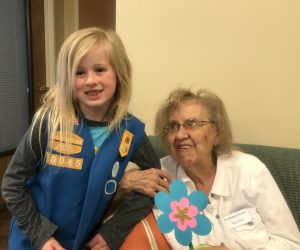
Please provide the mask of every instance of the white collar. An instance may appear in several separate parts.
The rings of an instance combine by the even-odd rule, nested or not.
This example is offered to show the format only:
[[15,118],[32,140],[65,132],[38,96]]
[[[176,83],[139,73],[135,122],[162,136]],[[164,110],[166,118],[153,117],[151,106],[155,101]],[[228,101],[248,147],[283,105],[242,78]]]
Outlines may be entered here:
[[227,162],[222,156],[217,158],[217,164],[216,173],[211,192],[212,193],[219,196],[229,196],[229,185],[228,166],[228,160]]
[[[220,196],[229,196],[229,182],[228,169],[227,171],[228,166],[228,162],[225,157],[220,156],[222,157],[218,157],[217,162],[217,166],[215,178],[212,186],[211,193]],[[186,173],[182,167],[178,164],[177,163],[176,169],[177,167],[176,176],[176,177],[184,182],[187,186],[192,188],[192,189],[196,190],[195,185],[188,175]]]

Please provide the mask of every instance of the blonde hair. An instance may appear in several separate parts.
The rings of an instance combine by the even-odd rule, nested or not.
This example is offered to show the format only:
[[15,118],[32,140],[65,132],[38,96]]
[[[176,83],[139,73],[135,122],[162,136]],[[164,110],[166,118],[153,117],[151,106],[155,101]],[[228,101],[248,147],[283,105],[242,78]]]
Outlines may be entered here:
[[200,103],[205,106],[208,110],[211,116],[210,118],[213,122],[217,129],[220,140],[219,144],[215,146],[214,151],[215,155],[225,154],[229,154],[233,147],[232,141],[233,141],[230,122],[224,105],[221,99],[215,94],[209,91],[204,89],[200,89],[194,93],[188,89],[178,89],[172,92],[171,92],[169,96],[160,107],[157,112],[155,119],[155,134],[159,136],[163,143],[167,145],[166,135],[164,131],[164,127],[168,124],[171,113],[179,107],[179,105],[187,101],[195,101]]
[[[32,128],[39,124],[39,137],[41,141],[41,133],[42,123],[38,122],[46,119],[46,123],[48,134],[49,139],[57,129],[67,133],[62,133],[68,136],[74,131],[76,117],[80,110],[73,94],[73,87],[77,68],[79,63],[83,56],[96,46],[103,46],[109,61],[115,72],[117,80],[116,90],[106,115],[108,121],[109,129],[111,130],[119,126],[127,111],[131,95],[132,87],[131,79],[132,75],[130,62],[125,49],[121,40],[115,31],[107,30],[97,27],[93,27],[79,30],[73,33],[66,39],[61,48],[58,57],[56,83],[46,94],[43,99],[43,104],[34,116]],[[67,143],[69,142],[69,138],[63,138]]]

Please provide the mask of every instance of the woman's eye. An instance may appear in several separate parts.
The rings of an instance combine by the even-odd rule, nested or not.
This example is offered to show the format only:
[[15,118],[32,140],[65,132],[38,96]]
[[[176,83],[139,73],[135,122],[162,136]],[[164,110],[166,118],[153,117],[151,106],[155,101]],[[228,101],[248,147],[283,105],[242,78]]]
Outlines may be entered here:
[[179,127],[178,123],[174,122],[175,123],[171,123],[168,125],[169,129],[173,130],[178,128]]
[[191,128],[194,127],[198,126],[199,122],[196,120],[190,119],[192,120],[188,120],[185,122],[186,126]]

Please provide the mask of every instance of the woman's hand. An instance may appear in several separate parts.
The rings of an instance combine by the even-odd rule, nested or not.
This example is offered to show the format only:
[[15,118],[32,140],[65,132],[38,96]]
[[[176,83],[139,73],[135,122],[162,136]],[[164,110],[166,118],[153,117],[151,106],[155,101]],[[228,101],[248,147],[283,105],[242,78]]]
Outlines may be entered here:
[[53,237],[51,237],[44,245],[41,250],[67,250],[61,246],[57,240]]
[[91,250],[108,250],[110,249],[107,244],[106,242],[101,235],[97,233],[92,239],[92,240],[87,243],[87,247]]
[[160,169],[153,168],[145,170],[134,169],[125,171],[125,172],[118,186],[118,188],[113,198],[113,200],[109,208],[106,213],[105,218],[109,217],[115,211],[119,205],[120,200],[128,193],[134,191],[138,192],[147,196],[154,197],[156,193],[162,191],[169,192],[169,184],[172,180],[171,175]]
[[169,192],[169,183],[173,180],[170,174],[163,170],[154,168],[145,170],[137,170],[135,169],[126,171],[123,176],[119,185],[119,189],[124,191],[127,193],[133,191],[135,191],[151,197],[155,197],[156,193],[161,191],[165,192]]

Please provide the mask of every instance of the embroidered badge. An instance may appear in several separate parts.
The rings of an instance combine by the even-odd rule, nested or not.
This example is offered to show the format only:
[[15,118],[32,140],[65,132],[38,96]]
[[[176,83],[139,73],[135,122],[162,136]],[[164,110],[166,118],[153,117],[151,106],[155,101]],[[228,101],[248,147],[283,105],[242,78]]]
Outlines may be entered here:
[[121,143],[119,149],[119,150],[121,157],[123,157],[127,155],[129,151],[131,143],[133,136],[134,135],[127,130],[125,130],[123,134]]
[[[65,132],[59,131],[55,131],[57,132],[54,132],[52,137],[49,141],[49,146],[54,150],[57,152],[65,154],[71,154],[69,155],[80,153],[82,149],[83,141],[83,139],[77,135],[71,132],[68,136]],[[71,144],[66,143],[67,138],[69,139],[70,143]]]
[[57,131],[53,133],[53,134],[48,143],[49,147],[52,149],[52,153],[48,152],[46,154],[46,163],[57,167],[81,170],[83,163],[83,159],[81,158],[72,157],[71,155],[77,154],[82,151],[83,139],[79,136],[73,133],[68,134],[61,131]]

